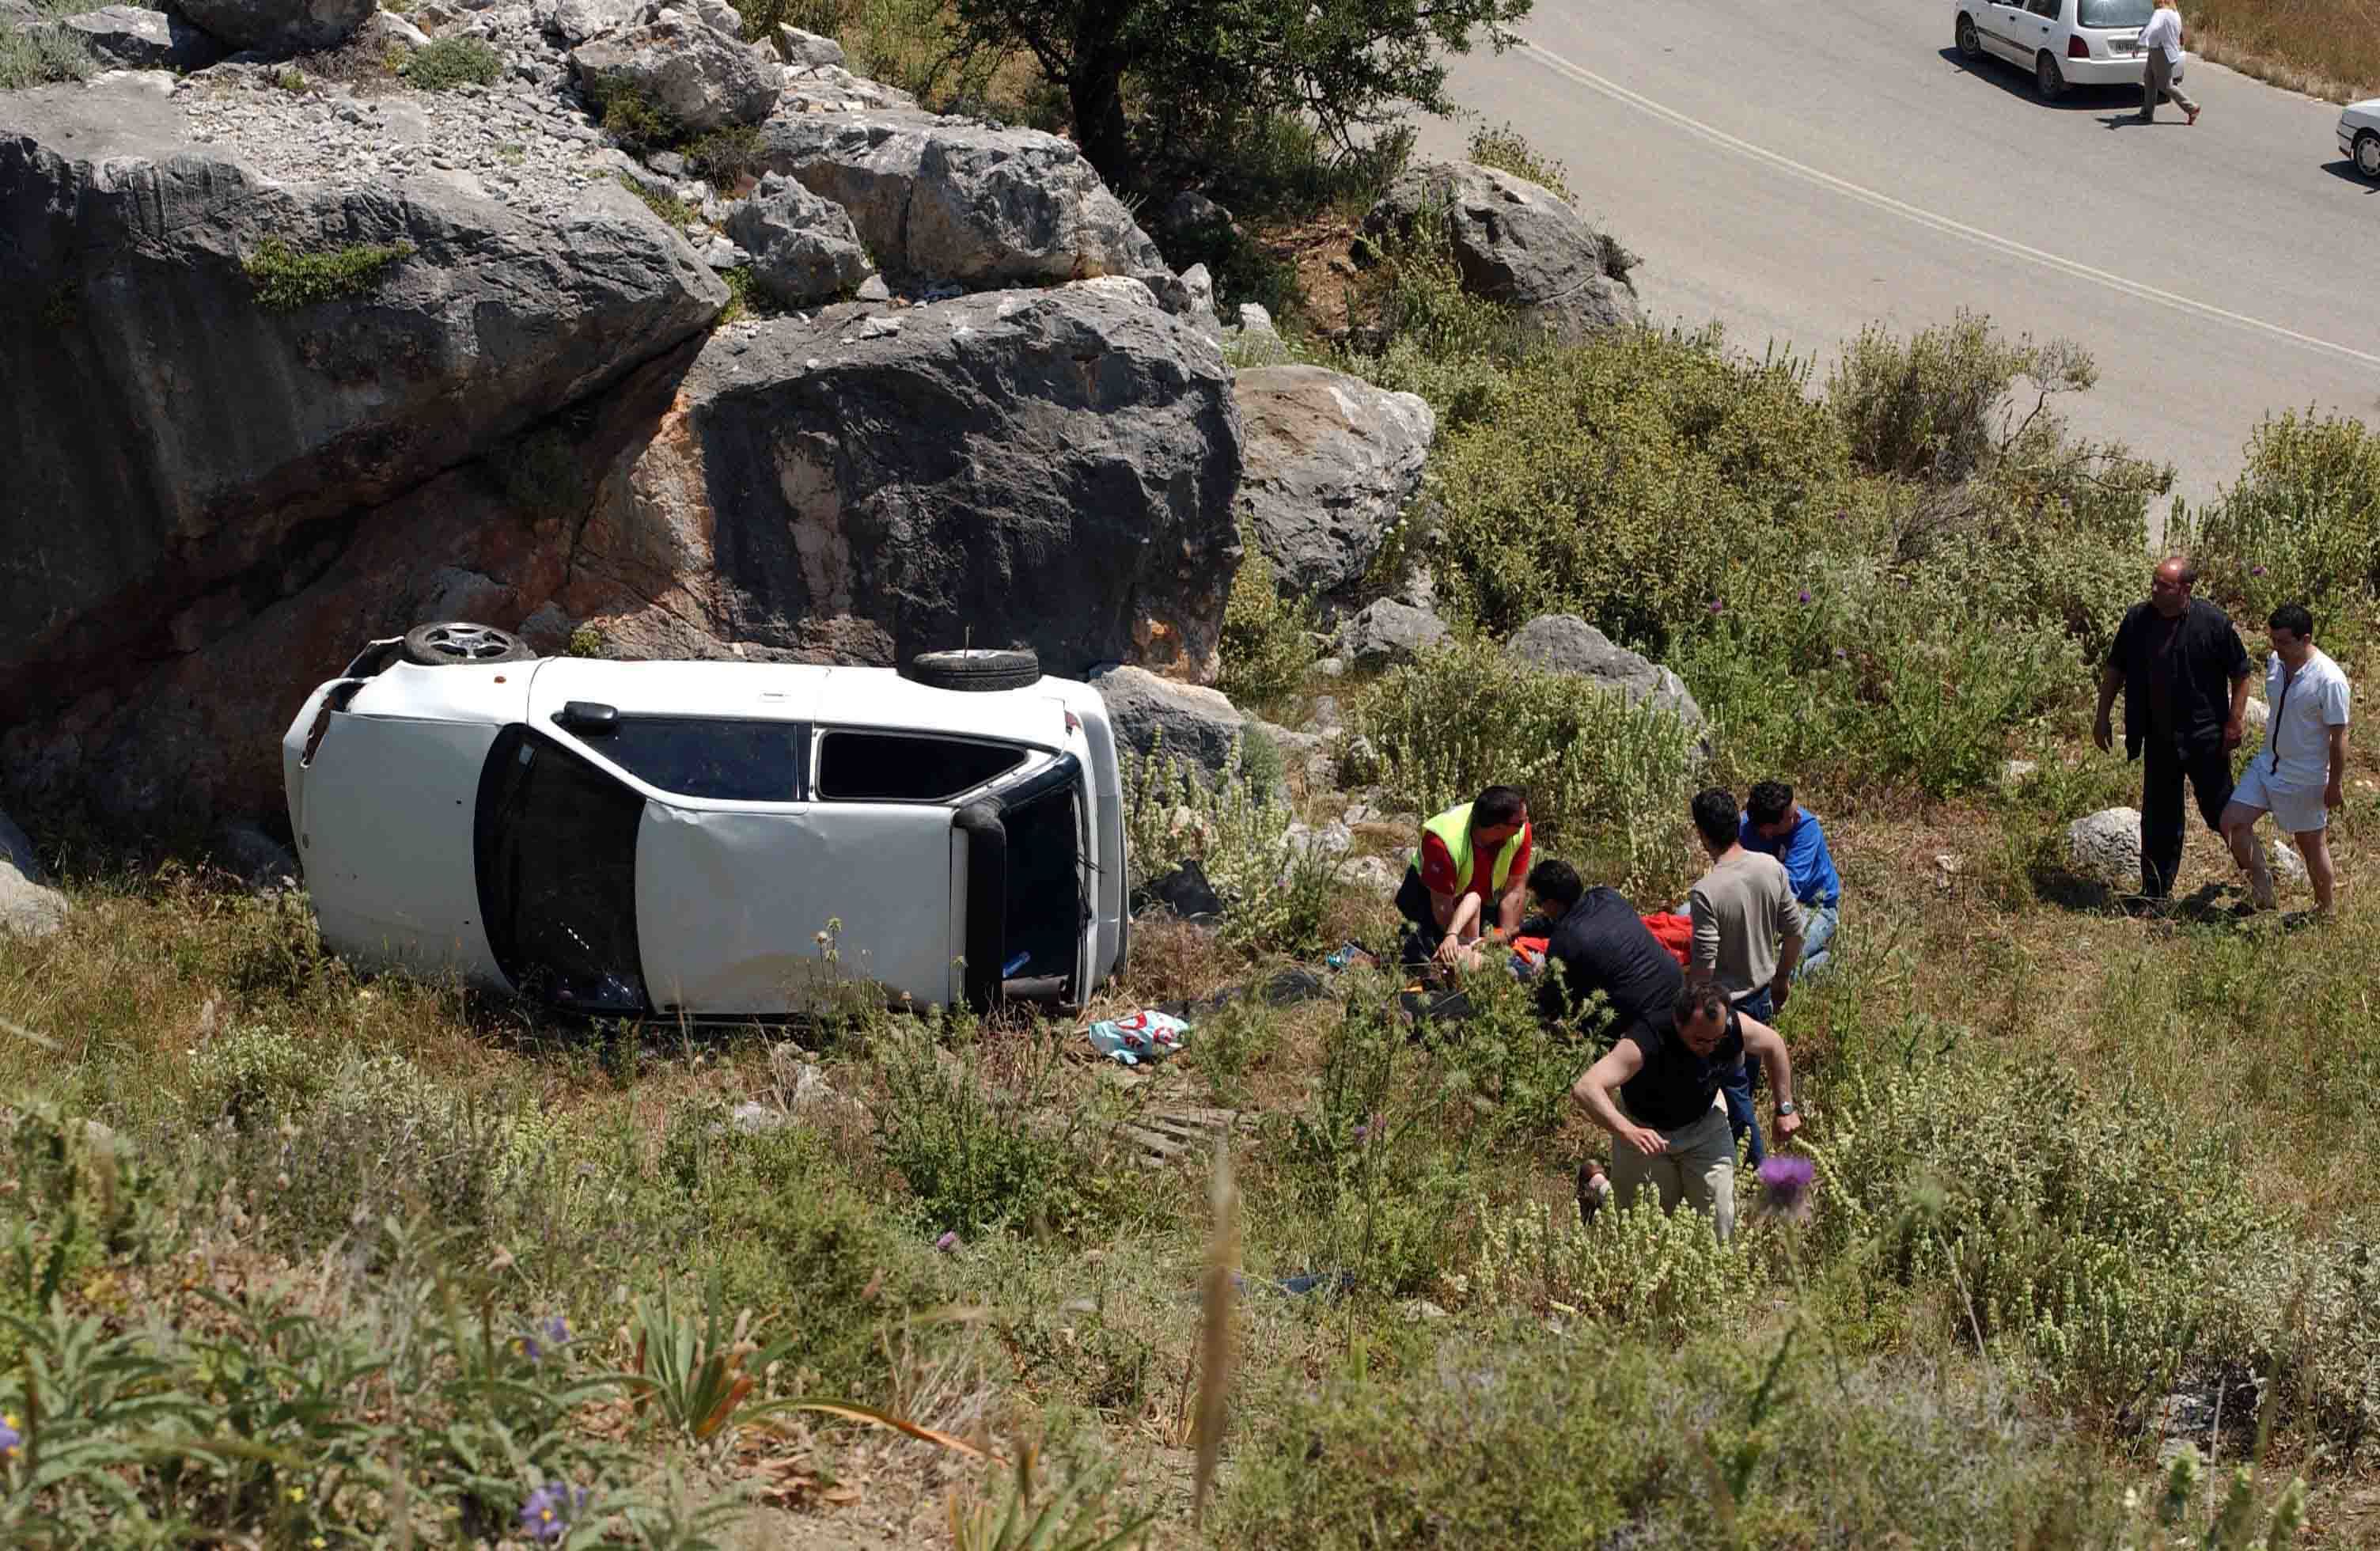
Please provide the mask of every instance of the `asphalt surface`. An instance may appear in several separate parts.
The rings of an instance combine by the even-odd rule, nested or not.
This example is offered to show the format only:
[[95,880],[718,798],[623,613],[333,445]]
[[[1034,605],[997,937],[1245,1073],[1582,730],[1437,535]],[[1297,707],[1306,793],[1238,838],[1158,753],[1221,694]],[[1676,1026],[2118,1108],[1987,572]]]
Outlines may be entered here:
[[[1451,95],[1489,124],[1510,121],[1566,166],[1573,198],[1645,260],[1633,278],[1655,321],[1721,322],[1736,346],[1786,345],[1826,362],[1866,323],[1908,332],[1974,309],[2009,333],[2074,339],[2096,357],[2097,388],[2062,401],[2081,433],[2121,440],[2177,466],[2180,494],[2197,503],[2236,476],[2249,431],[2266,410],[2313,407],[2380,422],[2380,187],[2359,179],[2336,149],[2337,107],[2194,60],[2183,82],[2204,111],[2192,127],[2168,104],[2155,125],[2136,125],[2137,88],[2080,90],[2045,105],[2017,66],[1958,58],[1948,0],[1538,0],[1519,48],[1452,60]],[[1471,126],[1433,120],[1420,130],[1424,153],[1461,156]]]

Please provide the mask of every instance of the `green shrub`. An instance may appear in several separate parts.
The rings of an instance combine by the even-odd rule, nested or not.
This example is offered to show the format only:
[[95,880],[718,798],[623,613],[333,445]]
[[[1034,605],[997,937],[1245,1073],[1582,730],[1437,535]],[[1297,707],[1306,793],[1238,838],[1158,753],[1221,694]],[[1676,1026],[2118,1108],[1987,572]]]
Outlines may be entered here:
[[589,84],[589,98],[602,127],[632,152],[670,149],[685,139],[685,131],[675,121],[619,77],[600,77]]
[[42,85],[87,79],[99,69],[99,63],[81,37],[59,27],[40,24],[19,29],[0,21],[0,91],[26,90]]
[[2352,417],[2320,417],[2310,411],[2265,418],[2252,434],[2242,472],[2212,506],[2197,514],[2193,531],[2178,536],[2192,543],[2206,580],[2202,587],[2239,604],[2251,635],[2273,609],[2286,602],[2305,602],[2314,611],[2318,628],[2337,624],[2344,615],[2365,608],[2380,582],[2380,436]]
[[1221,671],[1217,685],[1245,709],[1259,710],[1278,704],[1299,686],[1318,655],[1313,640],[1314,616],[1310,602],[1284,603],[1277,591],[1270,564],[1253,532],[1243,531],[1244,558],[1228,598],[1220,647]]
[[1356,701],[1352,726],[1370,742],[1381,771],[1381,783],[1400,806],[1426,814],[1439,812],[1497,782],[1524,788],[1540,846],[1576,857],[1585,872],[1631,891],[1675,881],[1687,866],[1685,814],[1694,788],[1694,737],[1674,716],[1648,706],[1630,707],[1623,696],[1580,676],[1539,672],[1487,644],[1459,642],[1427,650],[1415,663],[1390,671]]
[[695,212],[672,194],[661,191],[647,183],[623,172],[614,175],[620,184],[645,204],[659,219],[674,229],[682,228],[694,219]]
[[[1758,1296],[1761,1278],[1742,1230],[1728,1244],[1719,1242],[1707,1216],[1687,1208],[1667,1214],[1648,1189],[1626,1211],[1614,1206],[1589,1230],[1568,1201],[1554,1206],[1535,1202],[1500,1207],[1475,1202],[1472,1254],[1448,1279],[1447,1294],[1457,1304],[1475,1303],[1483,1309],[1519,1308],[1590,1319],[1611,1331],[1676,1342],[1703,1332],[1742,1328]],[[1750,1206],[1748,1192],[1739,1194],[1739,1212]]]
[[484,39],[458,38],[440,38],[414,53],[402,72],[409,83],[423,91],[446,91],[466,85],[492,86],[504,75],[504,58]]
[[343,297],[362,294],[378,285],[389,270],[417,251],[410,242],[349,245],[326,253],[300,253],[278,237],[266,237],[241,261],[261,304],[274,309],[295,309]]
[[723,192],[733,188],[745,176],[757,176],[765,169],[765,150],[759,127],[738,125],[715,129],[686,143],[682,152],[691,172]]
[[188,1068],[188,1100],[193,1119],[202,1125],[225,1119],[241,1127],[302,1113],[325,1088],[329,1074],[322,1051],[285,1029],[244,1025],[225,1031],[200,1047]]
[[2004,407],[2015,380],[2030,376],[2046,391],[2084,391],[2096,377],[2089,357],[2064,344],[2035,347],[2029,340],[2010,342],[1992,330],[1987,317],[1961,309],[1951,325],[1927,328],[1903,340],[1873,324],[1844,350],[1827,384],[1827,398],[1842,423],[1852,454],[1870,472],[1950,485],[1982,471],[2008,421]]
[[1491,128],[1483,124],[1474,129],[1469,139],[1468,160],[1477,164],[1498,169],[1546,188],[1566,201],[1572,200],[1565,164],[1538,151],[1517,127],[1508,122]]
[[570,520],[583,515],[593,499],[593,487],[575,441],[565,429],[551,423],[525,436],[490,462],[509,503],[530,520]]
[[1133,885],[1137,886],[1195,858],[1228,905],[1220,930],[1227,943],[1295,952],[1319,949],[1340,863],[1316,847],[1300,846],[1290,833],[1295,816],[1287,804],[1279,751],[1258,733],[1243,738],[1221,775],[1212,779],[1158,746],[1147,757],[1127,753],[1124,774],[1125,821]]

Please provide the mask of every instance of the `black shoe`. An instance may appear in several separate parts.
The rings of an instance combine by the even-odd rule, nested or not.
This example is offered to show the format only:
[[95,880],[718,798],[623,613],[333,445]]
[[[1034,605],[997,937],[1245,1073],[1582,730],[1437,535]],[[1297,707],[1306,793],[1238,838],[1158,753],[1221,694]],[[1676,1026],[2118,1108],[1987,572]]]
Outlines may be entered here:
[[1609,1181],[1600,1165],[1591,1159],[1582,1161],[1577,1173],[1577,1200],[1583,1225],[1590,1225],[1610,1193]]

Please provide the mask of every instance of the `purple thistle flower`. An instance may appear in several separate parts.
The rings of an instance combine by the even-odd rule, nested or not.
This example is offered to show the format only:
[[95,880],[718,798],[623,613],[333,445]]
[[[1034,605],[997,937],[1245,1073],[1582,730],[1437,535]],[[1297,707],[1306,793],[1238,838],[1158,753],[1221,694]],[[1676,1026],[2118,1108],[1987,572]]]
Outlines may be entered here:
[[1757,1171],[1766,1205],[1773,1211],[1787,1214],[1797,1214],[1805,1209],[1815,1176],[1815,1166],[1805,1157],[1772,1155],[1762,1163]]
[[0,1462],[12,1461],[19,1455],[23,1439],[18,1424],[18,1418],[11,1414],[0,1418]]
[[1834,649],[1834,657],[1839,660],[1847,659],[1847,651],[1843,648],[1839,647]]
[[1708,612],[1715,616],[1723,612],[1724,606],[1722,601],[1715,599],[1708,604]]
[[946,1254],[953,1252],[960,1244],[959,1235],[953,1230],[947,1230],[935,1241],[936,1250]]
[[1378,1112],[1372,1112],[1366,1120],[1355,1126],[1353,1133],[1353,1139],[1358,1146],[1366,1145],[1381,1122]]
[[560,1540],[566,1534],[572,1519],[584,1509],[590,1495],[586,1487],[571,1489],[557,1483],[550,1483],[530,1494],[519,1514],[519,1521],[524,1531],[536,1542],[550,1544]]
[[2262,576],[2266,574],[2265,569],[2262,564],[2252,567],[2252,576]]
[[1812,600],[1812,594],[1806,587],[1799,591],[1799,601],[1803,604],[1809,604]]
[[572,1339],[565,1316],[554,1315],[540,1323],[522,1338],[523,1351],[532,1363],[540,1363],[549,1349],[557,1350]]

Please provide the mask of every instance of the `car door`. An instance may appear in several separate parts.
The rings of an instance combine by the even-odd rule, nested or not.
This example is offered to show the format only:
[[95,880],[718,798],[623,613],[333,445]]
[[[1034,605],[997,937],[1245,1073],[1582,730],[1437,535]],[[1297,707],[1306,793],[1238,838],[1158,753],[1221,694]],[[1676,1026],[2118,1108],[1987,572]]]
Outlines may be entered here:
[[1984,11],[1979,31],[1986,45],[2003,57],[2030,67],[2035,51],[2026,38],[2028,30],[2037,30],[2037,21],[2029,13],[2025,0],[1992,0]]
[[2020,20],[2018,35],[2022,43],[2022,62],[2029,64],[2045,49],[2061,60],[2066,55],[2068,29],[2063,15],[2072,0],[2028,0],[2025,16]]

